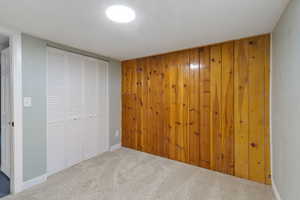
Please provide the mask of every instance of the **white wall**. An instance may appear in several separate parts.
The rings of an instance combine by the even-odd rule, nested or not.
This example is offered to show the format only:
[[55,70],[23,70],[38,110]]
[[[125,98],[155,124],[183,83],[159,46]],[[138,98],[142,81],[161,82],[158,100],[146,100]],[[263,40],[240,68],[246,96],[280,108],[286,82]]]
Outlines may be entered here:
[[[118,61],[110,61],[109,70],[109,110],[110,122],[109,126],[110,134],[110,146],[114,145],[122,143],[121,142],[121,78],[122,80],[121,73],[121,63]],[[118,136],[116,133],[118,130]]]
[[282,200],[296,200],[300,199],[300,113],[300,0],[292,0],[286,9],[272,35],[273,56],[272,61],[273,63],[272,70],[272,129],[273,179],[273,183],[277,188]]
[[46,147],[47,143],[46,138],[46,88],[46,42],[26,34],[22,34],[22,63],[23,97],[32,97],[32,106],[30,107],[23,108],[23,174],[23,180],[27,181],[45,174],[46,172]]

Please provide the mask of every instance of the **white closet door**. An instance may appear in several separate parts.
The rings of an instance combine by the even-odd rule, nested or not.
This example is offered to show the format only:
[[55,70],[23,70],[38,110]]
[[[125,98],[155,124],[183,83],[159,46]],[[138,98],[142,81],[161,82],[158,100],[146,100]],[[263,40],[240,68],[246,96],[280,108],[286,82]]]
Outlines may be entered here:
[[65,127],[66,113],[66,73],[66,69],[65,56],[63,51],[55,50],[57,49],[48,48],[48,52],[47,83],[47,132],[47,169],[50,174],[57,172],[65,168],[64,145],[64,134],[66,131]]
[[97,126],[98,126],[97,115],[97,103],[98,105],[97,92],[98,87],[97,82],[98,62],[96,59],[88,58],[84,58],[84,68],[85,72],[84,76],[85,82],[84,86],[85,95],[84,93],[85,101],[85,118],[84,122],[85,124],[84,137],[83,142],[84,140],[84,159],[88,159],[97,155],[100,151],[100,147],[101,143],[100,142],[101,138]]
[[99,153],[104,153],[102,152],[108,151],[109,146],[109,142],[108,133],[109,133],[108,126],[109,121],[108,120],[109,116],[108,111],[109,111],[108,106],[109,106],[108,101],[108,63],[104,61],[99,60],[98,63],[97,84],[98,88],[97,95],[97,100],[98,104],[97,109],[97,116],[99,136],[100,138]]
[[82,160],[82,150],[83,128],[83,60],[81,56],[76,54],[66,53],[67,59],[68,74],[67,89],[65,92],[68,94],[67,99],[67,116],[65,138],[64,137],[65,143],[65,158],[66,166],[69,167],[78,163]]
[[82,56],[51,48],[48,48],[48,129],[48,173],[54,173],[78,163],[85,159],[88,159],[108,150],[108,100],[107,77],[108,64],[104,62],[95,59]]

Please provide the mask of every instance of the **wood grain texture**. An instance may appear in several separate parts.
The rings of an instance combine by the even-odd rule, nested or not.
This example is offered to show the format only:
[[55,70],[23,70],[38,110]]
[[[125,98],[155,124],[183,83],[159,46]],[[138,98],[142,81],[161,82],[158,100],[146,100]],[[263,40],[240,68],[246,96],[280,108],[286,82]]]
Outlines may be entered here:
[[221,109],[221,125],[222,139],[221,170],[222,172],[233,175],[234,173],[234,78],[233,74],[234,68],[234,42],[223,43],[222,48],[222,93],[221,100],[222,104]]
[[122,145],[131,148],[210,169],[267,184],[271,184],[270,173],[269,96],[270,39],[268,34],[219,44],[137,59],[122,62]]
[[269,35],[254,37],[235,41],[235,92],[234,90],[235,101],[235,175],[244,178],[267,184],[271,184],[270,159],[270,152],[269,119],[269,74],[270,44]]
[[265,56],[266,54],[265,61],[265,103],[265,143],[265,171],[266,181],[265,179],[266,184],[272,184],[271,175],[271,170],[270,145],[270,46],[271,42],[270,39],[270,35],[268,35],[267,34],[265,43],[266,41]]
[[137,78],[136,83],[137,87],[136,98],[136,120],[137,126],[136,124],[137,143],[136,148],[141,151],[143,148],[143,133],[142,129],[143,124],[142,120],[143,102],[142,104],[143,92],[143,85],[142,87],[143,81],[143,71],[146,70],[142,68],[142,63],[140,63],[140,60],[137,60],[136,63],[136,72]]
[[264,131],[265,125],[265,106],[264,102],[265,88],[264,74],[265,70],[265,37],[260,37],[258,38],[253,38],[249,43],[249,102],[251,102],[249,105],[249,140],[250,144],[249,155],[249,179],[260,182],[265,182],[265,158],[264,160],[265,151],[264,147],[265,143]]
[[168,89],[167,91],[168,95],[168,100],[167,100],[169,104],[168,119],[169,124],[168,125],[168,158],[175,160],[176,158],[176,127],[176,117],[177,107],[176,109],[177,101],[177,89],[178,91],[177,82],[177,58],[178,60],[177,54],[170,54],[165,56],[166,62],[167,67],[168,65]]
[[188,119],[188,124],[189,130],[188,129],[189,138],[188,136],[189,142],[189,163],[196,165],[200,165],[200,66],[199,57],[200,59],[199,51],[198,49],[194,49],[190,51],[189,76],[189,80],[188,78],[189,84],[189,92],[188,90],[189,95],[188,114],[189,114]]
[[136,67],[136,60],[130,60],[132,61],[127,61],[123,66],[123,71],[122,69],[123,76],[122,80],[123,86],[123,92],[122,96],[123,106],[123,121],[122,123],[124,128],[123,131],[122,143],[127,147],[134,148],[136,149],[137,145],[137,137],[136,130],[137,126],[136,119],[136,100],[137,102],[136,93],[136,75],[135,71]]
[[210,168],[211,153],[210,148],[211,135],[210,126],[211,128],[210,119],[210,112],[211,108],[210,103],[210,94],[211,96],[210,87],[210,47],[205,47],[207,48],[202,48],[198,51],[200,51],[200,166],[206,168]]
[[249,131],[249,63],[248,65],[249,60],[248,45],[249,41],[247,39],[235,41],[235,55],[234,84],[234,112],[235,140],[235,175],[239,177],[248,179],[249,175],[249,139],[248,135]]
[[175,120],[176,150],[176,160],[182,161],[187,163],[189,159],[188,150],[188,113],[188,104],[189,96],[188,91],[189,87],[188,83],[189,73],[189,59],[188,55],[189,51],[178,52],[177,79],[176,86],[177,90],[176,97],[177,101],[176,102],[176,116]]
[[210,64],[211,70],[210,78],[211,84],[210,82],[211,100],[210,102],[211,110],[210,118],[211,126],[211,169],[219,171],[222,171],[222,161],[223,157],[222,150],[222,141],[221,118],[221,111],[222,107],[221,103],[222,87],[222,48],[220,44],[216,46],[212,46],[210,54],[211,56]]

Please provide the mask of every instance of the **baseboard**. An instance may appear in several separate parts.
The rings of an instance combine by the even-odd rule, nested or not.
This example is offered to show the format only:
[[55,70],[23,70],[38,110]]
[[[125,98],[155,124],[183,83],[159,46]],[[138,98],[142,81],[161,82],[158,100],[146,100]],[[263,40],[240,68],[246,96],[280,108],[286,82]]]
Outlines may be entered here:
[[281,196],[280,195],[276,185],[274,181],[273,180],[272,187],[276,200],[282,200]]
[[23,185],[22,190],[26,190],[36,185],[40,184],[44,182],[46,182],[47,178],[47,175],[43,175],[39,177],[37,177],[35,178],[24,182]]
[[110,151],[114,151],[121,148],[121,144],[120,143],[118,144],[113,145],[110,147]]

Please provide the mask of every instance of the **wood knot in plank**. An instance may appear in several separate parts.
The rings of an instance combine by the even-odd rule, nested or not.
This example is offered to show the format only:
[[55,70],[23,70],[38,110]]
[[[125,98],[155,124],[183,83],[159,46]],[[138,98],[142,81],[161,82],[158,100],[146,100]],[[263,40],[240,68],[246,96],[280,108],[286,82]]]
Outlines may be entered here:
[[256,148],[257,146],[257,144],[253,142],[249,145],[251,145],[251,147]]
[[200,132],[195,132],[193,133],[197,136],[200,136]]

